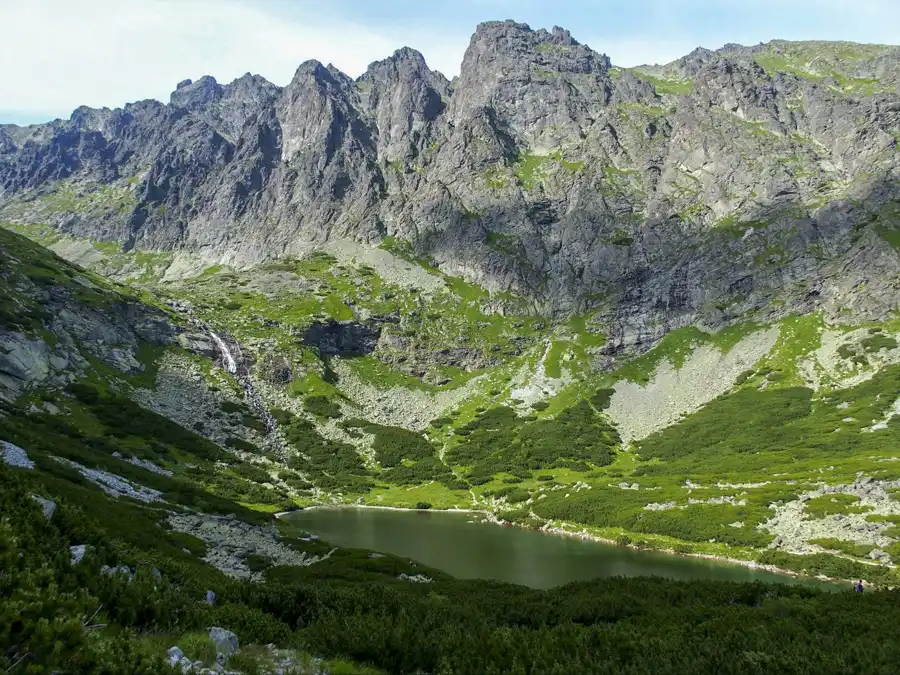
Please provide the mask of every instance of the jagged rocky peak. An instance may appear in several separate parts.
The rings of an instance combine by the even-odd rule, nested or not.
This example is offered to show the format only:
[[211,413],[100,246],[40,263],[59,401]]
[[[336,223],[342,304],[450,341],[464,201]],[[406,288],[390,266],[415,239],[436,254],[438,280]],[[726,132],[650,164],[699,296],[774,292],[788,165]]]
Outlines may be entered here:
[[72,113],[70,118],[71,128],[75,130],[89,132],[98,132],[105,135],[111,120],[114,116],[114,112],[108,108],[95,109],[87,106],[81,106]]
[[213,76],[204,76],[197,81],[185,80],[179,83],[170,98],[170,109],[177,111],[187,111],[197,116],[231,142],[236,142],[247,122],[257,116],[279,96],[280,88],[258,75],[247,73],[226,85],[220,85]]
[[401,161],[418,155],[422,149],[429,125],[442,113],[451,94],[449,82],[442,74],[429,69],[422,54],[412,48],[404,47],[387,59],[371,63],[366,72],[356,82],[362,106],[374,119],[378,135],[378,153],[380,158],[388,162]]
[[191,80],[185,80],[178,84],[176,89],[170,96],[170,105],[178,108],[200,109],[221,98],[224,90],[212,76],[205,75],[195,82]]
[[561,72],[584,73],[600,73],[608,71],[611,66],[608,56],[599,53],[573,39],[569,31],[556,26],[549,33],[546,29],[533,30],[526,24],[522,24],[511,21],[485,23],[478,26],[466,54],[463,66],[474,48],[481,51],[483,47],[494,50],[499,54],[514,56],[538,63],[542,63],[555,67]]
[[[515,290],[559,311],[584,310],[602,296],[613,324],[625,316],[658,339],[672,320],[724,322],[718,306],[728,307],[729,316],[761,308],[777,293],[789,309],[802,291],[787,286],[775,266],[790,263],[794,281],[819,280],[823,296],[837,297],[848,282],[846,260],[863,260],[851,269],[877,298],[893,297],[887,283],[875,287],[876,270],[863,263],[897,255],[871,226],[868,213],[897,198],[898,94],[884,83],[845,81],[863,70],[830,70],[850,47],[835,43],[790,43],[783,46],[785,68],[772,68],[771,44],[714,52],[700,48],[678,61],[680,71],[661,66],[612,70],[607,57],[578,42],[565,29],[537,30],[506,20],[479,25],[467,50],[459,78],[450,83],[411,48],[374,63],[356,80],[315,60],[303,63],[283,90],[251,73],[223,86],[210,77],[180,83],[169,106],[146,100],[114,111],[79,109],[70,121],[0,129],[0,219],[16,219],[23,213],[68,233],[148,249],[203,251],[226,262],[250,263],[296,253],[308,243],[347,237],[376,244],[387,234],[406,240],[450,274],[462,275],[493,290]],[[59,211],[58,200],[42,200],[63,179],[74,179],[87,197],[72,211]],[[888,72],[899,50],[857,44],[858,60]],[[134,197],[107,207],[89,195],[108,183]],[[796,68],[820,53],[834,80]],[[857,241],[846,236],[850,226],[871,231]],[[802,237],[789,235],[798,222],[808,223]],[[748,231],[750,235],[733,241],[723,236]]]
[[481,108],[492,108],[514,136],[520,137],[525,144],[539,147],[545,142],[540,139],[544,127],[552,127],[568,138],[579,138],[612,98],[614,85],[609,75],[610,59],[575,41],[568,32],[558,27],[549,32],[543,29],[534,31],[528,25],[511,21],[482,23],[478,26],[466,51],[448,114],[455,125],[463,124]]
[[408,47],[404,47],[394,52],[390,57],[370,64],[366,72],[357,81],[361,89],[365,91],[370,86],[378,85],[387,86],[412,83],[416,81],[421,81],[438,92],[441,96],[449,97],[451,93],[451,84],[441,72],[430,70],[423,55],[417,50]]
[[283,136],[282,160],[289,163],[295,156],[319,152],[323,146],[336,150],[330,145],[336,141],[335,135],[349,123],[350,104],[341,81],[337,79],[332,71],[317,60],[308,60],[299,66],[289,84],[283,91],[277,102],[277,113]]
[[251,101],[263,104],[268,103],[280,93],[281,88],[259,75],[247,72],[224,87],[225,98],[244,101]]
[[[705,65],[718,58],[716,53],[709,49],[699,46],[693,50],[693,51],[671,63],[667,64],[662,68],[662,72],[671,77],[690,79],[695,77]],[[651,68],[641,68],[650,72]]]

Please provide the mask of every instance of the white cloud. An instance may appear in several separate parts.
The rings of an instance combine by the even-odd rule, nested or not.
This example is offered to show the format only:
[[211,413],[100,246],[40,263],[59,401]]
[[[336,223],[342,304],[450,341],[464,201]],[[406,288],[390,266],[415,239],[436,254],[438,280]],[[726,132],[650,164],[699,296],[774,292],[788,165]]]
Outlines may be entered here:
[[[322,22],[323,11],[303,15],[276,15],[237,0],[142,0],[133,3],[120,0],[0,0],[0,24],[6,28],[0,46],[0,108],[49,115],[66,114],[79,105],[111,107],[146,98],[166,100],[178,81],[210,74],[225,83],[250,71],[284,86],[301,62],[312,58],[331,63],[355,77],[372,61],[385,58],[405,43],[382,30],[367,28],[341,19],[340,24]],[[419,33],[412,45],[425,53],[431,67],[454,73],[457,69],[467,42]]]

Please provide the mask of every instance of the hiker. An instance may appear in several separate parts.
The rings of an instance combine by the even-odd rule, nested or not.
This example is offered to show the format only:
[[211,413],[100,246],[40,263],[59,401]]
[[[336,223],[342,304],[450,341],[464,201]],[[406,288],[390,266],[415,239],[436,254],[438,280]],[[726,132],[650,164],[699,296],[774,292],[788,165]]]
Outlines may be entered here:
[[855,586],[855,590],[858,594],[863,592],[863,584],[862,580],[859,580],[857,584]]

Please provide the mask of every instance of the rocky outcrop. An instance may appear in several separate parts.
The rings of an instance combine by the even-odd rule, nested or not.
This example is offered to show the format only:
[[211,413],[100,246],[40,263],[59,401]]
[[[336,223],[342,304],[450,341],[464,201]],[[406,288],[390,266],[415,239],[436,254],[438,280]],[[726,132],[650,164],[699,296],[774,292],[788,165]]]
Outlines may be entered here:
[[4,441],[0,441],[0,457],[6,465],[31,470],[35,468],[35,462],[29,458],[27,452],[23,449],[11,443]]
[[[640,73],[621,69],[562,29],[536,30],[507,20],[478,25],[453,86],[412,49],[401,49],[355,80],[314,60],[303,64],[283,90],[251,74],[223,87],[210,77],[180,83],[167,105],[145,100],[117,110],[78,108],[69,120],[29,128],[5,127],[0,135],[0,216],[50,221],[63,231],[121,243],[127,249],[187,250],[224,263],[249,264],[347,240],[370,244],[395,235],[447,273],[466,277],[496,291],[520,293],[548,312],[599,310],[601,322],[611,327],[608,356],[644,350],[673,328],[698,322],[716,328],[747,315],[764,322],[787,313],[822,309],[834,319],[869,319],[896,305],[900,259],[884,233],[897,227],[884,211],[899,202],[897,147],[900,130],[900,97],[892,87],[897,50],[867,47],[851,67],[824,57],[828,76],[763,69],[761,54],[790,55],[793,43],[697,51],[654,72],[689,85],[679,97]],[[878,88],[849,89],[839,78],[882,78]],[[853,290],[866,283],[864,298]]]
[[111,496],[118,498],[124,497],[147,503],[164,502],[161,491],[138,485],[129,480],[111,473],[96,469],[92,469],[67,459],[59,457],[54,457],[55,460],[76,470],[85,478]]
[[314,323],[306,329],[302,337],[303,344],[314,347],[318,350],[319,354],[325,357],[332,356],[362,356],[370,354],[374,351],[381,332],[377,325],[368,325],[352,322],[341,322],[330,320],[324,323]]
[[333,551],[322,556],[310,555],[299,552],[282,543],[275,527],[256,526],[226,517],[172,513],[167,520],[174,530],[190,534],[204,541],[209,546],[204,560],[229,576],[246,579],[257,580],[262,579],[262,572],[252,572],[244,559],[249,554],[265,557],[273,565],[309,566],[329,557]]
[[[900,504],[893,500],[889,491],[900,487],[900,481],[880,481],[868,476],[860,476],[850,485],[820,485],[814,490],[803,493],[799,498],[773,508],[775,512],[771,518],[759,527],[777,536],[770,547],[785,550],[792,553],[805,554],[820,552],[823,548],[809,542],[815,539],[829,539],[877,546],[871,559],[887,562],[890,557],[880,548],[887,548],[896,543],[896,538],[887,535],[891,518],[900,517]],[[805,503],[811,499],[837,494],[857,497],[862,508],[858,511],[815,519],[805,517]],[[872,516],[888,516],[881,522],[868,519]]]
[[215,643],[217,654],[223,654],[227,657],[236,653],[239,647],[239,641],[237,636],[232,632],[220,627],[209,627],[209,638]]
[[14,400],[26,391],[39,387],[61,388],[79,379],[93,368],[92,360],[126,375],[138,375],[146,367],[138,358],[143,347],[173,345],[180,328],[168,315],[112,288],[90,280],[77,268],[70,266],[44,249],[9,231],[1,230],[0,236],[0,291],[4,303],[0,313],[0,400]]
[[56,503],[51,500],[36,495],[32,495],[32,498],[37,502],[41,509],[44,517],[48,521],[52,519],[57,507]]

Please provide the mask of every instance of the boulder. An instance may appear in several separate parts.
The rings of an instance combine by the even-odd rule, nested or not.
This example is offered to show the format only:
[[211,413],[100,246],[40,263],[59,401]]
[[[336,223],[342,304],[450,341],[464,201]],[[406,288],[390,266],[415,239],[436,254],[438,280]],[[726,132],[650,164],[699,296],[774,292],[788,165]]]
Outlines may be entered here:
[[210,358],[214,358],[218,355],[218,351],[214,343],[210,340],[208,336],[202,333],[183,333],[178,335],[177,340],[180,346],[186,350],[206,356]]
[[216,601],[216,593],[211,590],[207,590],[205,598],[205,603],[209,605],[215,605]]
[[115,567],[111,567],[105,565],[101,567],[101,573],[108,576],[121,575],[125,576],[130,582],[133,578],[134,574],[128,566],[122,565]]
[[230,656],[237,652],[239,645],[238,637],[233,633],[220,627],[209,627],[209,637],[216,644],[217,653],[221,653]]
[[876,561],[883,562],[890,562],[890,555],[883,550],[877,548],[872,550],[869,554],[869,558]]
[[85,554],[87,549],[87,545],[81,544],[83,545],[70,546],[70,561],[73,566],[81,562]]
[[170,667],[174,667],[179,664],[184,657],[183,651],[177,646],[173,646],[167,650],[167,656]]
[[31,339],[20,333],[12,333],[0,337],[0,374],[7,376],[4,381],[11,389],[20,390],[24,387],[37,385],[44,382],[50,374],[50,351],[48,346],[42,339]]

